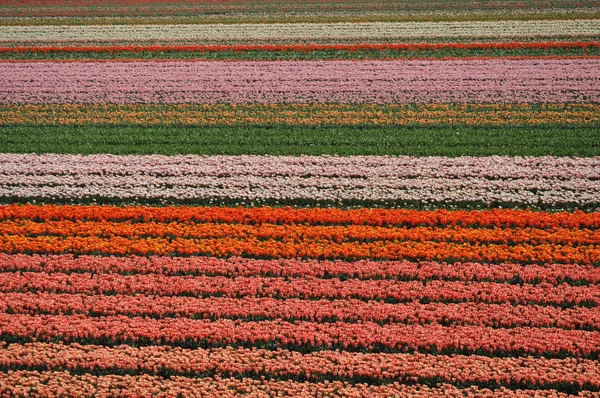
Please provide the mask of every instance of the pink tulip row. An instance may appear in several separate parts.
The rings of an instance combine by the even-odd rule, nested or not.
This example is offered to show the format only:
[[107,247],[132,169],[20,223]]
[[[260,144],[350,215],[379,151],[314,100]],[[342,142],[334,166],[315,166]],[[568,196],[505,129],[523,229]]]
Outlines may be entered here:
[[274,157],[266,156],[214,157],[180,156],[175,157],[94,155],[90,156],[62,155],[18,155],[0,154],[0,196],[12,198],[55,199],[115,198],[133,200],[215,200],[225,198],[239,202],[284,200],[349,201],[355,200],[386,201],[482,202],[523,203],[557,205],[563,203],[589,204],[598,202],[600,187],[600,160],[596,158],[583,159],[545,158],[509,158],[505,157],[473,158],[352,157],[344,158],[326,156],[308,157]]
[[[177,376],[168,378],[147,375],[135,376],[105,375],[101,376],[85,375],[73,375],[67,372],[10,371],[5,373],[0,373],[0,394],[6,396],[29,397],[34,393],[43,396],[58,396],[78,398],[82,396],[159,397],[188,396],[233,398],[245,395],[259,398],[264,397],[290,396],[301,397],[337,397],[341,396],[361,398],[436,397],[457,397],[476,396],[484,398],[495,397],[520,397],[525,396],[548,397],[567,397],[571,395],[553,390],[511,390],[504,388],[494,390],[478,387],[460,388],[447,384],[431,387],[423,385],[409,385],[398,383],[386,385],[351,384],[339,381],[314,383],[310,382],[283,381],[228,378],[190,378]],[[579,397],[595,397],[596,393],[586,391],[579,393]]]
[[290,377],[305,376],[316,381],[322,377],[330,378],[334,375],[339,378],[369,377],[375,379],[400,379],[416,381],[435,378],[448,382],[473,383],[512,384],[516,383],[540,386],[562,383],[600,388],[600,366],[597,361],[570,358],[565,359],[497,357],[453,355],[449,356],[414,353],[378,354],[332,351],[319,351],[307,354],[285,350],[247,349],[243,348],[185,349],[167,346],[155,346],[135,347],[124,345],[112,347],[94,345],[39,343],[11,344],[0,352],[0,366],[11,367],[45,368],[51,370],[85,369],[90,372],[115,369],[153,374],[162,369],[181,375],[209,373],[217,373],[233,375],[245,373],[275,377]]
[[268,345],[300,347],[304,349],[337,347],[346,350],[421,350],[447,352],[484,352],[514,355],[531,354],[550,356],[587,356],[598,359],[600,352],[600,332],[551,328],[516,327],[507,329],[478,326],[458,326],[448,327],[437,324],[419,325],[388,324],[382,325],[370,322],[354,323],[321,323],[298,321],[292,323],[281,320],[271,321],[248,321],[221,319],[213,321],[184,318],[166,318],[160,319],[120,316],[112,316],[93,318],[77,315],[40,315],[12,314],[0,313],[0,327],[6,340],[10,335],[12,341],[59,339],[66,342],[75,341],[98,342],[113,344],[127,342],[142,344],[209,345],[231,345],[235,344],[257,346]]
[[585,59],[555,59],[513,60],[507,59],[475,60],[323,61],[229,62],[207,61],[185,62],[40,62],[0,63],[0,103],[256,103],[439,103],[492,102],[496,103],[599,102],[600,59]]
[[318,299],[339,299],[382,300],[396,302],[423,300],[450,302],[510,303],[527,305],[534,303],[549,305],[598,305],[600,301],[600,285],[580,286],[542,284],[527,285],[485,282],[442,281],[436,280],[426,283],[414,281],[339,279],[292,279],[277,277],[241,277],[231,278],[220,276],[211,277],[203,276],[132,275],[77,273],[70,274],[37,272],[0,272],[0,293],[14,292],[41,291],[76,294],[123,294],[127,295],[142,294],[165,296],[188,296],[197,297],[220,296],[233,298],[238,297],[260,297]]
[[292,298],[283,300],[266,297],[259,298],[251,297],[236,298],[222,297],[199,298],[172,296],[120,295],[109,296],[77,294],[41,293],[4,293],[0,295],[0,310],[4,312],[32,314],[78,314],[98,316],[123,315],[130,316],[148,316],[156,318],[171,317],[191,317],[195,319],[210,318],[224,318],[306,320],[316,322],[332,321],[421,324],[436,323],[458,325],[473,325],[499,327],[553,327],[569,329],[600,329],[600,307],[564,309],[548,306],[472,303],[433,303],[423,304],[416,302],[397,304],[349,299],[345,300],[305,300]]
[[0,253],[0,271],[23,271],[56,273],[89,272],[99,274],[103,273],[176,275],[180,274],[240,277],[262,276],[312,278],[337,277],[349,277],[361,279],[392,279],[425,281],[434,279],[451,280],[505,282],[515,279],[530,283],[544,282],[556,285],[565,281],[581,284],[600,284],[600,268],[589,265],[569,264],[522,265],[518,264],[444,263],[434,262],[384,261],[379,262],[364,260],[353,262],[285,259],[267,260],[233,257],[229,258],[199,257],[138,256],[116,257],[57,255],[33,255]]

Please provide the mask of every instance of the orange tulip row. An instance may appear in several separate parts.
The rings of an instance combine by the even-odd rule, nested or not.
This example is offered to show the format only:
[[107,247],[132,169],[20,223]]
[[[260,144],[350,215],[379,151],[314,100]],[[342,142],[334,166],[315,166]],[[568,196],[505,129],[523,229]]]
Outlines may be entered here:
[[63,220],[110,221],[154,221],[253,223],[270,223],[279,224],[284,223],[335,224],[432,226],[437,225],[453,225],[491,227],[531,227],[600,228],[600,212],[590,213],[577,212],[573,213],[555,213],[497,209],[481,211],[460,211],[438,210],[430,211],[395,209],[364,209],[349,210],[316,208],[304,209],[264,207],[260,208],[194,207],[121,207],[107,206],[9,205],[0,207],[0,219],[33,219],[37,221]]
[[516,245],[442,242],[421,242],[403,241],[345,242],[339,243],[319,239],[301,238],[296,241],[285,241],[270,239],[261,240],[256,237],[234,237],[194,239],[163,237],[165,238],[85,237],[72,237],[8,235],[0,235],[0,251],[11,254],[22,253],[57,254],[67,253],[117,255],[201,255],[219,257],[242,256],[265,258],[302,258],[354,260],[363,259],[415,260],[432,261],[545,263],[567,263],[596,264],[600,263],[600,245],[585,245],[575,246],[555,244],[520,244]]
[[236,125],[240,124],[307,125],[435,125],[461,124],[470,125],[532,125],[555,124],[596,125],[600,122],[600,106],[596,104],[547,104],[539,108],[529,104],[476,104],[367,104],[361,105],[331,104],[162,104],[158,106],[150,104],[50,104],[0,105],[0,118],[8,124],[112,124],[155,125]]
[[333,243],[354,242],[390,241],[479,243],[514,244],[540,244],[587,245],[600,244],[600,231],[585,229],[574,229],[558,227],[543,229],[529,227],[516,229],[498,227],[476,228],[457,226],[423,227],[407,227],[356,225],[339,225],[327,226],[290,224],[286,225],[264,223],[251,225],[245,224],[213,223],[192,224],[175,222],[168,223],[150,222],[137,223],[102,221],[49,221],[41,223],[29,220],[9,221],[0,222],[0,230],[6,235],[84,237],[96,236],[106,238],[115,237],[138,238],[148,237],[157,238],[168,237],[190,239],[202,239],[234,237],[244,240],[259,239],[274,239],[289,242],[299,242],[309,240],[327,240]]

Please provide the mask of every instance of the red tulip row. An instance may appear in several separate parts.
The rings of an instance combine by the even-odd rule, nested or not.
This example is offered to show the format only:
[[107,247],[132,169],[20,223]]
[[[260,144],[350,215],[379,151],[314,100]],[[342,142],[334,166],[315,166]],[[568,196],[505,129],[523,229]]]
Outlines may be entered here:
[[102,273],[183,275],[236,276],[313,277],[319,278],[338,277],[348,277],[360,279],[390,279],[426,281],[435,279],[450,280],[507,282],[542,283],[559,284],[564,282],[581,285],[600,284],[600,268],[588,265],[572,264],[551,264],[539,265],[462,263],[391,261],[374,261],[364,260],[353,262],[285,259],[268,260],[234,257],[225,259],[210,257],[179,257],[157,256],[102,257],[85,255],[77,257],[70,255],[32,255],[0,253],[0,271],[21,271],[77,273],[83,272]]
[[[30,397],[33,390],[38,395],[45,396],[78,397],[85,396],[153,397],[189,396],[233,398],[245,395],[260,397],[291,396],[300,397],[362,397],[367,398],[428,397],[454,397],[475,396],[484,398],[495,397],[521,397],[525,396],[548,397],[567,397],[571,395],[553,390],[511,390],[504,388],[496,390],[478,387],[460,388],[447,384],[431,387],[419,384],[409,385],[398,383],[383,385],[353,384],[339,381],[314,383],[308,382],[243,379],[214,377],[204,378],[190,378],[178,376],[166,378],[146,375],[136,376],[105,375],[101,376],[85,375],[73,375],[67,372],[10,371],[6,373],[0,373],[0,395],[14,397]],[[581,397],[595,397],[596,393],[585,391],[580,394]]]
[[382,300],[396,302],[402,302],[419,300],[453,302],[471,301],[487,303],[508,303],[528,305],[537,303],[549,305],[572,305],[597,306],[600,302],[600,285],[574,286],[564,284],[556,286],[546,284],[526,285],[485,282],[442,281],[436,280],[425,283],[418,281],[372,280],[348,279],[293,279],[277,277],[239,277],[235,278],[198,276],[131,275],[78,273],[68,274],[56,273],[0,272],[0,292],[46,291],[56,293],[111,294],[145,294],[163,296],[184,296],[205,297],[209,296],[242,297],[258,297],[320,299],[343,299],[356,298],[362,300]]
[[422,350],[445,353],[487,353],[495,355],[516,355],[531,354],[549,356],[579,356],[597,359],[600,353],[600,332],[551,328],[520,327],[508,329],[500,329],[478,326],[462,326],[446,327],[438,324],[420,325],[407,325],[399,324],[379,325],[371,322],[357,323],[321,323],[298,321],[292,323],[283,321],[248,321],[220,319],[215,321],[197,320],[186,318],[167,318],[159,319],[119,316],[91,318],[80,315],[43,315],[9,314],[1,313],[0,325],[5,341],[22,342],[60,338],[64,342],[82,341],[89,343],[116,344],[124,343],[141,344],[168,344],[199,347],[206,346],[243,345],[262,347],[296,347],[301,350],[310,351],[314,348],[338,348],[348,350],[378,350],[395,351]]
[[135,347],[124,345],[113,347],[73,344],[38,343],[12,344],[0,352],[0,366],[7,368],[33,368],[53,370],[84,370],[89,373],[117,369],[127,372],[157,374],[164,372],[179,375],[226,374],[233,376],[244,374],[265,375],[271,378],[295,378],[304,376],[309,380],[317,381],[323,378],[335,378],[342,379],[367,378],[375,380],[396,379],[407,381],[417,381],[436,379],[441,382],[482,384],[546,386],[560,383],[581,387],[600,389],[600,365],[597,361],[582,359],[556,359],[525,357],[519,358],[493,358],[475,355],[470,356],[458,355],[449,356],[414,353],[379,354],[332,351],[325,350],[307,354],[285,350],[247,349],[243,348],[185,349],[167,346],[155,346]]
[[600,243],[600,232],[595,230],[554,227],[545,229],[531,228],[508,229],[499,227],[483,228],[474,228],[457,226],[445,227],[388,227],[355,225],[331,226],[281,225],[265,223],[257,225],[246,225],[223,223],[204,223],[198,224],[145,222],[141,223],[80,221],[49,221],[41,223],[27,220],[11,221],[0,222],[0,228],[5,234],[30,236],[41,235],[80,237],[96,236],[109,237],[152,237],[159,238],[169,236],[203,239],[210,238],[221,238],[232,236],[254,237],[258,239],[273,239],[298,242],[308,239],[327,239],[336,243],[353,241],[368,242],[380,240],[454,242],[513,244],[527,243],[532,244],[591,244]]
[[566,212],[560,213],[534,212],[527,210],[509,210],[497,209],[481,211],[459,211],[439,210],[429,211],[398,209],[370,209],[366,208],[351,210],[328,208],[311,208],[297,209],[288,207],[280,208],[263,207],[259,208],[197,207],[138,207],[43,205],[8,205],[0,207],[0,219],[33,219],[39,221],[56,221],[61,220],[84,221],[113,221],[204,222],[243,223],[245,224],[260,223],[286,224],[295,223],[320,225],[325,224],[390,225],[428,226],[443,225],[456,225],[482,227],[511,227],[522,228],[527,227],[544,228],[553,227],[576,228],[600,228],[600,213]]
[[138,295],[92,296],[76,294],[26,293],[2,293],[0,297],[0,311],[25,314],[78,314],[98,316],[124,315],[129,316],[149,316],[154,318],[173,317],[190,317],[196,319],[242,318],[247,320],[266,319],[302,320],[316,322],[332,321],[421,324],[437,323],[447,325],[474,325],[496,327],[553,327],[569,329],[600,329],[600,307],[564,309],[548,306],[471,303],[448,304],[440,303],[422,303],[414,302],[398,304],[355,300],[317,300],[259,298],[251,297],[237,298],[219,297],[201,298],[170,296],[171,297]]

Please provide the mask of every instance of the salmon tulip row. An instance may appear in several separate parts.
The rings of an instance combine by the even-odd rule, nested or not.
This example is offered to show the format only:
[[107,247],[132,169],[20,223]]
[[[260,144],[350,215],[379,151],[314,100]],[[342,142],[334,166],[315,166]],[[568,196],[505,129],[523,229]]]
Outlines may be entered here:
[[285,259],[267,260],[235,257],[223,258],[206,257],[134,256],[123,257],[78,255],[10,255],[0,252],[0,272],[41,272],[66,274],[88,272],[98,274],[106,273],[127,275],[138,274],[156,274],[168,276],[196,275],[238,277],[266,276],[270,277],[364,279],[379,279],[429,282],[435,280],[454,281],[540,284],[544,283],[554,285],[566,284],[582,286],[600,284],[600,268],[581,264],[514,264],[415,262],[405,261],[374,261],[364,260],[352,262]]
[[102,345],[117,345],[123,343],[151,345],[156,344],[167,344],[185,346],[220,346],[233,345],[265,347],[292,347],[310,351],[316,348],[337,348],[346,350],[403,351],[419,350],[446,353],[486,353],[490,355],[518,356],[524,354],[532,354],[552,357],[579,356],[597,359],[600,353],[600,332],[551,328],[518,327],[509,329],[475,326],[409,325],[397,324],[381,325],[369,322],[357,323],[321,323],[298,321],[291,323],[280,320],[272,321],[248,321],[221,319],[213,321],[184,318],[132,318],[125,316],[111,316],[92,318],[79,315],[41,315],[11,314],[1,313],[0,326],[3,332],[3,338],[15,342],[30,342],[33,338],[39,341],[58,339],[68,342],[102,343]]
[[126,315],[132,317],[187,317],[195,319],[220,319],[265,320],[282,319],[288,321],[299,320],[317,322],[372,322],[382,324],[398,323],[413,324],[473,325],[506,328],[527,326],[532,327],[552,327],[568,329],[600,330],[600,309],[580,307],[564,309],[548,306],[474,303],[431,303],[423,304],[416,302],[394,304],[376,301],[362,301],[354,299],[308,300],[290,298],[278,299],[267,297],[246,297],[240,298],[218,297],[201,298],[173,296],[129,295],[118,294],[107,296],[80,294],[41,293],[4,293],[0,298],[0,310],[8,313],[37,314],[79,314],[90,316]]
[[[246,349],[242,348],[188,349],[166,346],[133,347],[124,345],[112,347],[93,345],[42,343],[12,344],[0,354],[0,366],[7,368],[31,368],[58,370],[85,369],[89,372],[119,370],[132,373],[151,374],[166,372],[176,375],[228,374],[234,376],[247,373],[290,379],[304,377],[309,380],[319,381],[323,378],[334,378],[387,380],[424,381],[433,379],[443,382],[452,382],[503,385],[518,385],[534,387],[564,384],[575,388],[584,386],[596,390],[600,389],[600,367],[597,361],[583,359],[513,358],[492,358],[483,356],[408,354],[377,354],[331,351],[322,351],[306,354],[285,350]],[[338,363],[345,363],[341,369]]]
[[232,297],[271,297],[283,299],[295,298],[312,299],[358,299],[364,301],[375,300],[387,302],[437,301],[448,302],[476,302],[489,303],[538,304],[562,306],[582,305],[596,307],[600,302],[600,289],[599,285],[581,286],[540,284],[536,285],[483,282],[443,281],[413,281],[407,282],[390,280],[330,279],[263,277],[248,277],[196,276],[132,275],[77,273],[72,274],[36,272],[2,272],[0,276],[0,292],[46,291],[57,293],[100,294],[146,294],[164,296],[180,296],[203,297],[217,296]]
[[[32,387],[42,396],[60,396],[77,398],[83,396],[116,395],[122,397],[137,397],[141,396],[168,397],[189,394],[202,397],[215,397],[232,398],[250,394],[257,397],[273,397],[284,395],[301,397],[310,396],[336,397],[341,396],[368,398],[373,397],[390,398],[405,397],[426,398],[434,396],[443,397],[462,397],[475,395],[482,398],[501,397],[521,397],[527,394],[533,396],[552,398],[565,398],[571,395],[553,389],[547,390],[512,390],[503,387],[497,390],[476,386],[461,388],[448,384],[441,384],[434,386],[402,384],[398,382],[388,385],[351,384],[339,381],[309,382],[262,380],[214,377],[202,378],[192,378],[177,376],[167,378],[146,375],[138,376],[107,375],[99,376],[87,374],[82,376],[67,372],[10,371],[0,374],[0,392],[17,397],[30,397]],[[578,396],[594,398],[595,392],[583,391]]]

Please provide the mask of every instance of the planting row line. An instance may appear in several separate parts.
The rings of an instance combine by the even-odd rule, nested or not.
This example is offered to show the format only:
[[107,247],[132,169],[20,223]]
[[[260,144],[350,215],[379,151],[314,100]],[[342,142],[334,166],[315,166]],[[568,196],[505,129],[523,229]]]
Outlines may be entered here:
[[273,24],[186,24],[166,25],[85,25],[41,26],[0,26],[0,37],[4,40],[34,41],[39,40],[79,40],[94,39],[110,40],[169,39],[174,40],[191,39],[198,40],[231,39],[265,39],[272,38],[301,39],[322,38],[415,38],[446,37],[525,37],[569,34],[574,36],[596,34],[600,33],[600,21],[593,19],[583,19],[575,20],[563,19],[559,20],[480,21],[448,22],[377,22],[355,23],[313,23]]
[[573,263],[594,264],[600,263],[600,246],[595,244],[576,246],[556,244],[516,244],[518,245],[441,242],[381,241],[365,242],[338,242],[300,237],[298,241],[285,241],[267,238],[259,239],[255,236],[241,236],[218,238],[192,239],[177,237],[151,238],[129,237],[112,237],[30,236],[20,234],[0,236],[0,250],[9,254],[67,254],[140,255],[201,255],[217,257],[243,256],[265,258],[303,258],[351,260],[368,259],[463,262]]
[[[516,391],[504,388],[497,390],[479,387],[459,388],[449,384],[442,384],[431,387],[419,384],[409,385],[397,383],[382,386],[363,384],[352,385],[339,381],[309,382],[262,380],[214,377],[200,378],[190,378],[178,376],[165,378],[157,376],[85,375],[74,375],[64,371],[53,372],[23,371],[10,371],[0,374],[0,392],[17,397],[31,397],[32,390],[41,395],[71,397],[109,395],[117,395],[121,397],[135,397],[140,396],[169,397],[174,395],[215,396],[230,398],[251,394],[258,397],[273,397],[282,394],[294,396],[322,396],[326,397],[347,396],[366,398],[374,397],[383,398],[403,396],[420,397],[444,396],[461,397],[475,394],[479,397],[520,397],[526,394],[542,397],[567,397],[571,395],[553,390],[540,391],[536,390],[520,390]],[[581,391],[579,397],[593,397],[595,393],[587,391]]]
[[139,59],[148,60],[179,59],[184,60],[199,59],[222,60],[250,60],[259,61],[272,60],[374,59],[480,59],[503,58],[519,59],[540,58],[562,59],[567,58],[595,58],[600,56],[600,46],[598,42],[572,42],[530,43],[524,42],[513,46],[509,43],[473,43],[419,44],[352,44],[334,45],[328,44],[292,45],[247,45],[243,46],[225,45],[187,46],[183,45],[129,46],[36,46],[0,47],[0,60],[52,60],[56,61],[115,60],[121,61]]
[[582,359],[514,358],[491,358],[484,356],[405,354],[373,354],[333,351],[321,351],[308,354],[285,350],[246,349],[242,348],[188,349],[166,346],[131,347],[126,345],[111,347],[92,345],[44,343],[23,344],[10,344],[0,352],[0,366],[7,368],[36,368],[58,370],[97,372],[113,371],[134,374],[162,374],[195,376],[215,373],[246,377],[263,375],[272,378],[302,379],[316,381],[326,379],[369,380],[371,384],[378,384],[392,379],[406,383],[431,380],[461,385],[470,384],[534,388],[565,387],[573,389],[600,389],[600,367],[596,361]]
[[320,225],[347,224],[385,226],[389,225],[406,226],[434,226],[438,225],[467,226],[486,228],[493,227],[597,229],[600,225],[600,213],[568,212],[554,213],[523,210],[496,209],[479,211],[459,211],[437,210],[431,211],[396,209],[365,209],[347,210],[331,208],[319,208],[303,209],[263,207],[259,208],[225,207],[143,207],[31,205],[0,205],[0,220],[32,220],[41,222],[70,220],[75,221],[138,222],[223,223],[256,224],[266,223],[273,224],[295,224]]
[[190,348],[235,345],[254,347],[284,348],[291,347],[304,352],[336,348],[353,351],[385,351],[398,352],[412,350],[447,354],[452,353],[474,353],[501,356],[539,355],[549,357],[577,356],[597,359],[600,352],[600,332],[592,331],[521,327],[504,329],[476,326],[464,326],[446,327],[438,324],[422,325],[408,325],[398,324],[380,325],[368,322],[360,323],[319,323],[298,321],[291,323],[280,320],[274,321],[245,322],[223,319],[213,321],[184,318],[168,318],[158,319],[121,316],[87,317],[80,315],[43,315],[5,314],[0,315],[1,340],[20,343],[60,339],[66,342],[82,342],[106,345],[116,345],[127,343],[137,345],[176,345]]
[[517,305],[540,304],[553,306],[577,306],[596,307],[600,302],[600,285],[580,286],[539,284],[535,285],[513,285],[504,283],[443,281],[413,281],[337,279],[308,279],[269,277],[238,277],[234,278],[197,276],[132,275],[77,273],[69,274],[37,272],[2,272],[0,276],[0,291],[4,293],[15,292],[43,292],[76,294],[129,295],[145,294],[162,296],[217,297],[239,298],[244,297],[269,297],[281,299],[299,298],[313,300],[357,299],[363,301],[375,300],[384,302],[399,303],[418,301],[425,302],[448,302],[507,303]]
[[308,52],[334,50],[351,52],[373,50],[395,50],[418,51],[451,49],[456,50],[507,50],[538,49],[542,50],[557,49],[593,49],[600,46],[600,42],[588,41],[576,41],[520,42],[509,42],[422,43],[366,43],[344,44],[322,44],[316,43],[294,44],[216,45],[177,45],[167,46],[163,45],[145,46],[130,45],[126,46],[119,45],[113,46],[35,46],[13,47],[0,47],[0,53],[19,53],[34,52],[47,53],[80,52],[105,52],[109,53],[126,52],[217,52],[225,51],[238,52],[250,51],[290,52]]
[[40,292],[36,293],[1,293],[0,298],[0,311],[8,313],[65,315],[78,314],[89,316],[125,315],[131,317],[149,317],[153,318],[184,317],[195,319],[218,319],[267,320],[282,319],[288,321],[335,322],[372,322],[380,324],[398,323],[411,324],[473,325],[506,328],[529,326],[541,328],[545,327],[588,330],[600,330],[600,309],[579,307],[563,309],[550,306],[473,303],[423,303],[413,302],[396,304],[374,301],[367,302],[355,299],[335,300],[306,300],[290,298],[283,299],[247,297],[239,298],[220,297],[202,298],[173,296],[113,295],[58,294]]
[[544,283],[555,285],[565,284],[581,286],[600,284],[600,268],[579,264],[549,264],[539,265],[460,263],[417,262],[401,261],[376,261],[364,260],[355,262],[304,260],[285,259],[267,260],[235,257],[225,258],[203,257],[163,257],[159,256],[141,257],[136,256],[122,257],[114,257],[58,255],[10,255],[0,252],[0,272],[36,272],[59,273],[130,274],[157,274],[171,276],[213,276],[244,277],[259,276],[296,278],[383,279],[409,281],[415,280],[428,282],[433,280],[456,281],[539,284]]
[[322,61],[232,62],[210,61],[178,62],[174,61],[156,62],[20,62],[0,63],[0,103],[10,104],[27,103],[254,103],[308,103],[323,102],[346,103],[452,103],[493,102],[498,103],[599,102],[600,59],[571,59],[511,60],[507,59],[427,61],[404,60],[376,61]]
[[445,227],[406,227],[355,225],[313,226],[315,225],[287,224],[282,225],[265,223],[251,225],[245,224],[210,223],[193,224],[183,223],[138,222],[74,221],[51,221],[39,222],[28,220],[0,221],[0,231],[7,235],[74,237],[94,237],[157,238],[212,239],[217,238],[236,237],[246,240],[276,240],[288,243],[310,242],[316,240],[327,240],[337,244],[348,242],[357,242],[374,243],[380,241],[445,242],[483,244],[493,243],[510,245],[529,244],[542,245],[546,244],[572,246],[600,244],[600,231],[585,229],[556,228],[542,229],[532,228],[508,229],[495,227],[491,228],[467,228],[459,226]]
[[293,22],[312,21],[317,22],[340,21],[381,21],[456,20],[548,19],[584,17],[594,17],[596,2],[587,0],[582,2],[564,1],[553,2],[531,1],[524,2],[509,1],[503,2],[502,6],[491,2],[477,2],[448,4],[443,2],[391,2],[387,1],[367,2],[363,1],[343,2],[334,1],[320,2],[309,1],[300,3],[278,2],[275,7],[272,2],[186,2],[153,4],[145,2],[79,2],[8,2],[0,11],[0,16],[6,18],[5,23],[17,24],[21,20],[15,18],[25,18],[30,23],[42,24],[79,23],[109,24],[114,23],[143,23],[149,21],[167,23],[204,22],[221,22],[226,21],[230,23],[251,22]]
[[[191,104],[49,104],[40,105],[26,104],[22,105],[0,105],[0,118],[4,124],[51,125],[78,125],[85,124],[154,126],[159,125],[223,125],[227,126],[256,125],[296,125],[307,126],[336,125],[395,125],[402,126],[425,125],[462,125],[485,126],[525,125],[531,126],[544,125],[600,125],[600,104],[546,104],[539,106],[531,104],[388,104],[384,105],[370,104],[355,105],[341,104],[207,104],[203,105]],[[561,169],[563,173],[572,173],[582,168]],[[507,157],[500,165],[519,161]],[[93,158],[88,158],[91,166],[95,163]],[[63,161],[73,163],[68,156]],[[485,169],[486,174],[496,169]],[[84,166],[70,164],[69,169],[74,166]],[[0,154],[3,162],[7,160]],[[5,174],[9,170],[1,169]]]
[[352,52],[374,50],[413,51],[444,50],[517,50],[527,49],[531,50],[540,49],[546,50],[553,49],[560,49],[564,50],[577,48],[586,49],[593,49],[600,46],[600,42],[568,42],[556,41],[554,42],[493,42],[489,43],[483,42],[459,43],[372,43],[350,44],[320,44],[312,43],[308,44],[240,45],[174,45],[168,46],[164,45],[142,46],[133,45],[93,46],[36,46],[0,47],[0,53],[42,53],[46,54],[57,53],[117,53],[121,52],[134,53],[146,52],[150,53],[159,52],[244,52],[249,51],[284,52],[302,52],[325,51],[331,50]]
[[[185,125],[158,126],[81,124],[74,125],[0,125],[0,135],[4,152],[23,153],[47,153],[141,155],[161,154],[166,155],[192,154],[197,155],[324,155],[353,156],[357,155],[464,156],[518,155],[523,156],[600,156],[600,131],[597,127],[554,124],[542,126],[422,126],[417,127],[390,125],[330,126],[257,125],[252,123],[243,126]],[[457,204],[441,203],[436,204],[445,208],[489,208],[495,206],[462,202]],[[224,199],[214,202],[198,200],[183,202],[188,205],[240,205]],[[420,201],[392,205],[412,208],[429,209],[435,208]],[[596,206],[568,204],[561,209],[593,211]],[[392,206],[390,203],[346,203],[351,206]],[[124,201],[96,198],[102,202],[123,205]],[[512,207],[527,208],[534,205],[512,204]],[[82,204],[82,200],[63,200],[67,203]],[[271,205],[281,206],[281,202],[266,202]],[[534,206],[546,210],[547,206]],[[287,203],[298,207],[299,203]],[[17,203],[23,199],[13,198]]]

